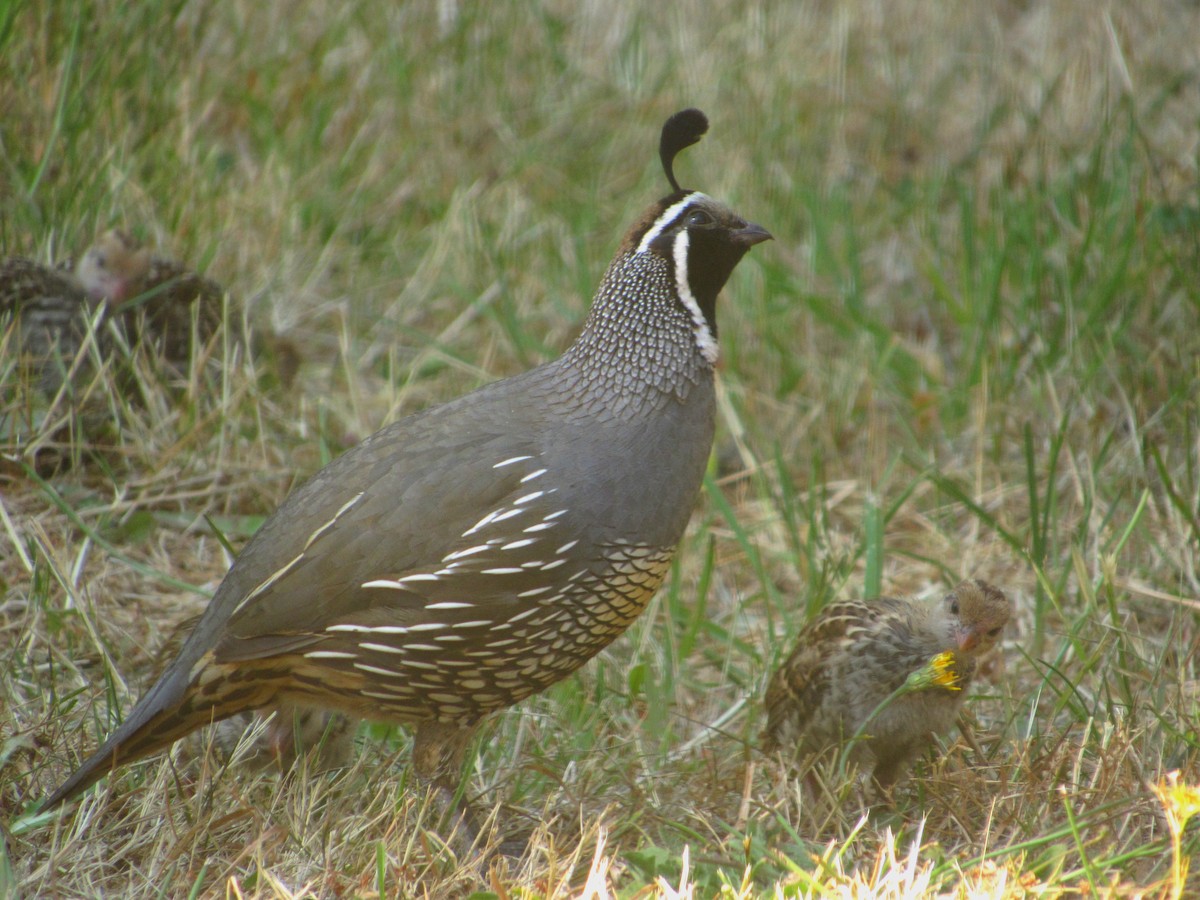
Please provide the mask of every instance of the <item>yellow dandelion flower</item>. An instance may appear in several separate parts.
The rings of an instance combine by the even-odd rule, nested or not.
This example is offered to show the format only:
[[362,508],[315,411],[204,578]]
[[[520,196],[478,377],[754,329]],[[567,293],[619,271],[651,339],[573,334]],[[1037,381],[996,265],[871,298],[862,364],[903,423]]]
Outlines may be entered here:
[[1172,839],[1172,888],[1170,896],[1175,900],[1183,896],[1190,860],[1182,854],[1182,835],[1190,819],[1200,812],[1200,786],[1179,781],[1179,771],[1172,771],[1152,787],[1162,803]]
[[951,690],[962,690],[955,666],[956,660],[954,653],[948,651],[936,655],[923,666],[909,675],[905,684],[906,690],[921,690],[933,687],[939,687]]

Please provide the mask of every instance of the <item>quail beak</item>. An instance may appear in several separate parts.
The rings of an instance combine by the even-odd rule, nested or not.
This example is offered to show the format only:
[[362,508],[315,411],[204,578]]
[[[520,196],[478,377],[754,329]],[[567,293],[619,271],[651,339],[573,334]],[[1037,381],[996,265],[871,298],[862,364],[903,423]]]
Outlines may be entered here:
[[965,628],[958,631],[958,648],[960,652],[966,653],[972,651],[977,648],[980,642],[980,636],[977,630],[973,628]]
[[750,222],[744,227],[732,232],[731,239],[734,244],[748,248],[754,245],[774,238],[764,227]]

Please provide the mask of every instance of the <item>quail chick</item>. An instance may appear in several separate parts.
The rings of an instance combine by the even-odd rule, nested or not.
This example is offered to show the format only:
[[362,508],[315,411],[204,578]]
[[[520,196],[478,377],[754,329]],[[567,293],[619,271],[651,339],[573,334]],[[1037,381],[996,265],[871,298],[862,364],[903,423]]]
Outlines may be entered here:
[[980,580],[964,581],[943,598],[933,603],[885,598],[870,602],[844,601],[828,605],[800,634],[792,654],[770,679],[765,701],[769,721],[761,737],[764,749],[811,757],[838,750],[854,739],[848,759],[871,773],[879,788],[887,790],[937,735],[953,727],[976,668],[977,659],[995,646],[1013,611],[1003,592]]
[[94,308],[82,286],[72,274],[22,257],[14,257],[0,261],[0,335],[12,324],[15,330],[8,335],[9,347],[23,368],[34,372],[34,382],[41,391],[52,392],[61,384],[63,375],[80,349],[85,331],[84,319]]
[[[112,230],[101,235],[75,263],[53,268],[19,256],[0,262],[0,315],[6,313],[20,322],[18,336],[21,357],[45,368],[54,358],[69,363],[80,348],[86,329],[85,319],[101,304],[109,304],[109,315],[124,327],[131,343],[147,341],[161,348],[167,361],[175,365],[186,364],[190,357],[193,306],[196,310],[197,336],[206,341],[221,323],[224,291],[215,282],[189,271],[175,261],[152,255],[124,232]],[[103,333],[97,335],[103,355],[113,349]],[[41,381],[52,381],[49,370],[44,372]]]
[[340,713],[302,704],[284,704],[263,713],[242,713],[218,723],[215,728],[214,743],[225,756],[231,756],[250,728],[265,718],[267,722],[266,728],[255,740],[249,760],[254,767],[265,767],[273,764],[282,771],[288,771],[300,757],[308,757],[309,771],[326,771],[345,767],[353,763],[358,722]]
[[76,268],[76,277],[93,301],[107,300],[113,307],[113,313],[123,324],[132,343],[148,343],[160,348],[165,359],[174,366],[185,366],[191,358],[193,315],[197,339],[204,343],[214,334],[222,322],[222,308],[225,292],[216,282],[192,272],[176,261],[152,254],[127,234],[118,230],[110,230],[101,236],[82,256]]

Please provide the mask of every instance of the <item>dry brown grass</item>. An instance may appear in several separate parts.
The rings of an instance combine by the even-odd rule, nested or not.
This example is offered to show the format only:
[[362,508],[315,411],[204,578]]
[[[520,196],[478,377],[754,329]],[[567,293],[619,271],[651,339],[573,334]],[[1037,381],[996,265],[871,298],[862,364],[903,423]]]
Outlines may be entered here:
[[[113,400],[111,373],[100,372],[87,402],[35,400],[0,355],[0,853],[0,889],[27,896],[565,896],[1005,896],[1200,891],[1171,881],[1170,832],[1154,786],[1178,769],[1184,784],[1200,783],[1200,553],[1200,197],[1200,10],[1188,2],[934,4],[915,0],[737,4],[536,3],[517,6],[233,3],[168,11],[52,2],[0,10],[0,124],[0,172],[0,251],[57,258],[109,225],[129,226],[232,287],[256,325],[284,328],[306,354],[297,389],[281,392],[222,344],[186,385],[163,388],[144,359],[140,401]],[[765,223],[778,240],[738,268],[722,311],[721,469],[704,493],[671,582],[632,631],[577,676],[499,718],[468,776],[468,790],[498,802],[502,831],[535,829],[526,857],[489,865],[483,852],[444,842],[409,774],[404,730],[367,726],[351,769],[281,776],[207,751],[203,735],[114,776],[66,816],[40,817],[35,805],[136,701],[169,628],[198,609],[230,562],[208,519],[238,547],[302,476],[388,420],[551,357],[567,344],[621,231],[662,188],[652,148],[662,118],[687,103],[709,112],[713,133],[681,163],[681,177]],[[829,785],[837,804],[804,797],[798,778],[755,752],[761,686],[809,611],[840,592],[932,593],[966,575],[1004,585],[1020,609],[1000,659],[971,703],[979,752],[954,736],[900,793],[897,811],[865,818],[852,785]]]

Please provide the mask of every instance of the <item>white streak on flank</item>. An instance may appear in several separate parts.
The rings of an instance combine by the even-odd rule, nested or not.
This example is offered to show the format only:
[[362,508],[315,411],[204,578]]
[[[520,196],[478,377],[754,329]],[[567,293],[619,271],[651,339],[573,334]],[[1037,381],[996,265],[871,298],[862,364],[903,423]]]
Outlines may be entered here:
[[398,655],[403,655],[406,651],[404,647],[398,647],[394,645],[389,645],[367,642],[359,643],[359,647],[365,650]]
[[522,455],[509,458],[493,465],[494,470],[519,462],[534,458],[529,455]]
[[275,572],[244,597],[235,609],[232,615],[239,613],[247,604],[270,588],[274,584],[283,577],[303,558],[305,554],[301,553]]
[[554,589],[553,586],[544,586],[541,587],[522,592],[516,595],[519,598],[526,598],[536,596]]
[[464,538],[476,532],[490,524],[494,518],[503,511],[499,509],[488,513],[473,526],[462,534]]
[[520,483],[524,483],[539,477],[545,473],[548,469],[542,468],[532,472],[520,479]]
[[504,551],[517,549],[531,545],[537,542],[537,539],[529,538],[511,542],[500,547],[500,550]]
[[493,625],[493,620],[474,620],[470,621],[455,623],[451,626],[454,628],[476,628],[489,626]]
[[312,533],[306,542],[304,549],[306,552],[312,544],[323,534],[337,522],[341,516],[356,504],[364,496],[364,492],[359,492],[350,500],[337,510],[331,519]]
[[[406,644],[405,648],[409,650],[430,651],[439,651],[444,649],[436,645],[430,644]],[[431,668],[436,668],[436,666],[431,666]],[[405,663],[408,664],[416,664],[414,663]]]
[[568,542],[557,549],[555,552],[559,554],[565,553],[574,547],[579,543],[578,539]]
[[542,566],[541,571],[548,571],[558,567],[566,563],[566,559],[558,559]]
[[326,627],[325,632],[342,632],[374,634],[408,634],[409,628],[402,626],[365,626],[353,624],[339,624]]
[[562,509],[547,515],[542,518],[547,521],[555,519],[565,514],[569,511],[566,509]]
[[302,655],[306,658],[313,659],[351,659],[356,658],[356,654],[342,651],[311,651]]
[[393,580],[385,579],[379,579],[363,583],[362,587],[367,588],[406,589],[406,584],[413,582],[431,582],[440,580],[436,574],[420,573]]
[[690,192],[662,213],[644,235],[637,248],[636,252],[641,253],[647,252],[650,246],[687,206],[700,199],[710,199],[702,193],[698,192]]
[[442,558],[442,562],[447,562],[469,556],[481,552],[485,551],[490,548],[488,544],[478,545],[450,553]]
[[519,506],[534,500],[542,496],[547,492],[544,491],[536,491],[523,496],[513,501],[513,506]]
[[536,606],[509,617],[508,622],[511,623],[522,620],[532,615],[539,610]]
[[355,662],[354,667],[362,671],[375,674],[392,677],[399,677],[400,673],[396,671],[373,666],[367,664]]
[[447,627],[444,623],[426,623],[416,624],[408,627],[409,632],[419,632],[443,629]]
[[[410,659],[404,661],[405,668],[416,668],[426,670],[435,670],[439,667],[435,664]],[[428,645],[408,645],[410,649],[442,649]]]
[[700,354],[711,364],[715,364],[719,355],[718,344],[691,290],[688,278],[688,265],[689,232],[685,229],[679,232],[674,241],[673,252],[677,293],[691,315],[694,334]]
[[556,523],[552,522],[545,522],[533,525],[522,530],[526,533],[531,533],[543,531],[555,526]]
[[514,508],[495,516],[492,520],[491,525],[511,518],[526,511],[526,510],[519,508]]
[[521,568],[526,569],[540,568],[544,564],[544,560],[533,560],[521,564]]
[[481,574],[498,575],[517,574],[522,572],[521,567],[502,567],[498,568],[494,568],[481,570]]
[[424,608],[428,610],[443,609],[457,609],[472,608],[474,604],[466,602],[448,601],[441,602],[427,605]]

